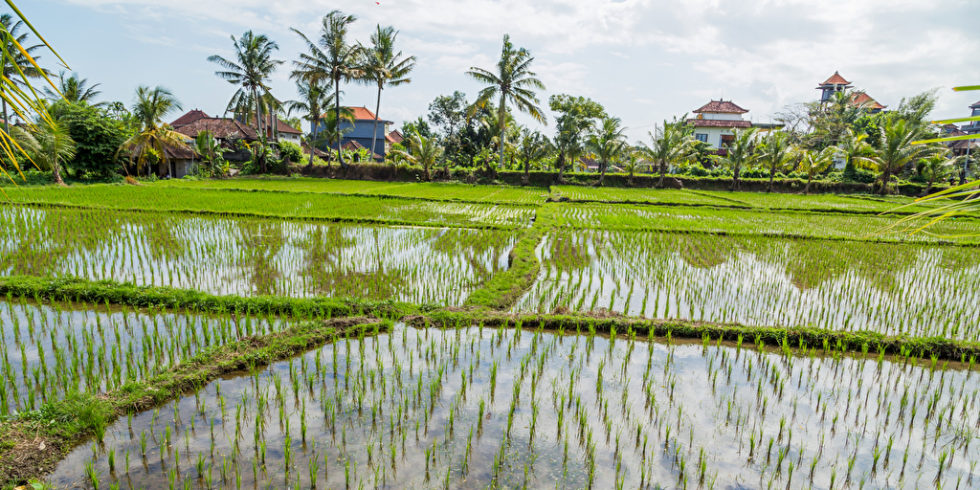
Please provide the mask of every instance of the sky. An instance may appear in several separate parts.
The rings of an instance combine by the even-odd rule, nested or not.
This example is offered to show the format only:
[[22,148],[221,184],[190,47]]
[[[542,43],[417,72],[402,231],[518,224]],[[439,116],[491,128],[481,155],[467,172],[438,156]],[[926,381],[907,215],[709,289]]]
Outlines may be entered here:
[[[384,90],[380,115],[399,124],[426,114],[431,99],[460,89],[472,100],[482,86],[464,75],[471,66],[493,68],[505,33],[534,56],[532,68],[548,89],[538,94],[544,108],[550,94],[584,95],[603,104],[611,115],[621,118],[631,141],[646,140],[657,122],[692,111],[712,99],[728,99],[751,111],[745,116],[757,122],[769,122],[788,105],[817,99],[816,85],[837,71],[883,104],[896,108],[902,98],[933,89],[940,97],[935,117],[968,116],[967,106],[980,99],[979,92],[952,93],[952,86],[980,83],[980,0],[565,0],[55,0],[17,0],[17,4],[78,75],[100,85],[103,99],[131,103],[137,85],[163,86],[174,92],[185,110],[198,108],[213,116],[222,114],[235,88],[214,75],[217,66],[206,60],[210,54],[232,57],[232,38],[250,29],[268,36],[280,45],[277,57],[287,62],[271,77],[272,93],[282,101],[297,98],[295,86],[288,78],[290,63],[304,48],[291,26],[315,38],[323,15],[336,8],[358,17],[351,36],[365,44],[377,24],[398,28],[400,50],[418,59],[409,84]],[[343,104],[375,108],[375,90],[368,86],[345,86]],[[55,69],[54,56],[42,56],[42,64]],[[539,128],[549,136],[555,131],[552,123]]]

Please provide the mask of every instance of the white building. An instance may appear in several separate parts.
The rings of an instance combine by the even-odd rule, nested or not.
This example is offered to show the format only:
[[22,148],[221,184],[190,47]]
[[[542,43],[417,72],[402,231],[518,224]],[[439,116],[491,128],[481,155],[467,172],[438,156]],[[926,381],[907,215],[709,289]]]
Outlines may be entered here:
[[746,129],[752,127],[752,123],[741,116],[749,111],[729,101],[721,100],[711,100],[710,102],[692,112],[698,116],[687,120],[687,124],[694,126],[694,136],[696,140],[708,143],[712,148],[722,149],[733,139],[733,129]]

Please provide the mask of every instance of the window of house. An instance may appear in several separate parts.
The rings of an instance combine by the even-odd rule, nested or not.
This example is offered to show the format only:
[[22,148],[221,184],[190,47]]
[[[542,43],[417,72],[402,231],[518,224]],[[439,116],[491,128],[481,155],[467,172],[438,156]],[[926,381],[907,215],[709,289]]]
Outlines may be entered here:
[[707,142],[708,136],[706,133],[695,133],[695,140],[703,142]]

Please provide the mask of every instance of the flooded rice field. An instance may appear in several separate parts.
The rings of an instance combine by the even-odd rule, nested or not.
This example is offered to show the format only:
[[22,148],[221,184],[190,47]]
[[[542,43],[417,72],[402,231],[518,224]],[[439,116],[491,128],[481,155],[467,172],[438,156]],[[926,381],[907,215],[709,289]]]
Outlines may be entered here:
[[817,240],[727,237],[691,234],[560,230],[547,236],[536,252],[543,264],[536,283],[516,304],[514,311],[552,312],[557,310],[594,311],[603,309],[638,316],[770,326],[811,326],[830,329],[872,330],[891,335],[933,336],[980,341],[980,305],[976,293],[980,288],[980,257],[975,248]]
[[219,380],[164,406],[120,420],[108,429],[103,442],[79,446],[60,464],[47,481],[58,487],[227,488],[677,488],[870,488],[975,487],[979,482],[980,383],[974,364],[956,365],[869,353],[852,358],[838,352],[767,350],[746,339],[738,344],[655,342],[626,335],[601,336],[588,332],[545,332],[514,328],[417,329],[397,323],[389,333],[343,340],[253,373]]
[[283,319],[241,315],[207,316],[189,312],[155,311],[80,304],[38,304],[21,298],[0,300],[0,360],[0,415],[39,408],[43,402],[57,400],[72,392],[88,392],[94,394],[117,388],[130,381],[146,379],[192,357],[202,350],[236,340],[244,336],[268,334],[285,328],[289,324]]
[[0,271],[5,274],[46,275],[193,289],[216,294],[351,297],[458,306],[495,271],[508,267],[507,256],[515,241],[513,232],[454,228],[450,229],[303,223],[279,220],[184,217],[178,215],[110,213],[102,211],[12,207],[0,209]]

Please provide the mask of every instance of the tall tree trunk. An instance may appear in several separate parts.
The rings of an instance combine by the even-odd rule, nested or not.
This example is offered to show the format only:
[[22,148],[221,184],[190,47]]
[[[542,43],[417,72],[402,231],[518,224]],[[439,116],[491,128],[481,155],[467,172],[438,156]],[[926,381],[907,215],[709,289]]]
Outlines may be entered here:
[[812,178],[812,176],[808,174],[808,177],[807,182],[804,189],[804,193],[805,195],[809,193],[809,189],[811,184]]
[[561,184],[563,181],[563,175],[565,164],[565,153],[563,149],[559,154],[557,162],[558,165],[557,183]]
[[888,193],[888,185],[891,175],[890,168],[886,167],[882,175],[882,186],[880,192],[883,196]]
[[335,105],[334,110],[335,114],[336,136],[337,139],[336,144],[336,149],[338,160],[342,168],[347,168],[341,151],[342,141],[342,137],[340,125],[340,103],[339,76],[334,77],[335,99]]
[[666,160],[661,160],[659,167],[660,167],[660,178],[658,182],[657,187],[663,187],[665,182],[666,168],[667,167]]
[[600,161],[600,176],[598,184],[599,187],[603,186],[605,176],[608,164],[605,160],[601,160],[603,161]]
[[522,183],[522,185],[526,185],[525,186],[529,184],[529,175],[530,163],[530,159],[526,159],[524,165],[524,175]]
[[56,184],[63,186],[66,186],[62,178],[60,170],[60,164],[58,160],[56,155],[55,157],[51,159],[52,163],[52,168],[53,178]]
[[506,129],[505,125],[506,117],[505,104],[506,100],[504,92],[502,93],[498,111],[499,149],[499,166],[502,171],[504,164],[504,148],[506,144]]
[[774,183],[775,165],[772,165],[770,169],[770,175],[769,182],[767,190],[767,193],[771,193],[773,189]]
[[382,91],[382,87],[379,82],[376,103],[376,107],[373,131],[372,136],[371,150],[372,154],[372,161],[374,158],[373,154],[376,153],[382,156],[382,162],[384,157],[384,152],[378,153],[376,150],[377,132],[379,121],[380,102]]
[[307,168],[310,170],[312,170],[314,162],[314,158],[316,138],[318,124],[318,120],[314,116],[311,120],[311,135],[309,143],[310,152],[309,161]]
[[732,191],[737,191],[739,188],[739,182],[740,166],[736,165],[734,169]]
[[4,125],[4,130],[8,137],[10,136],[10,131],[8,114],[8,110],[7,106],[6,99],[0,99],[2,102],[3,111]]

